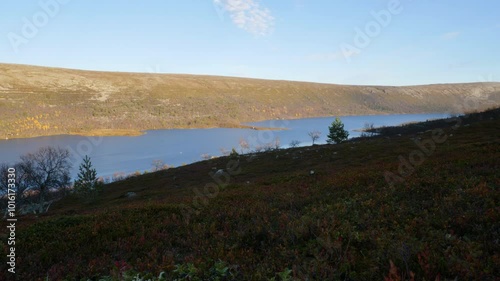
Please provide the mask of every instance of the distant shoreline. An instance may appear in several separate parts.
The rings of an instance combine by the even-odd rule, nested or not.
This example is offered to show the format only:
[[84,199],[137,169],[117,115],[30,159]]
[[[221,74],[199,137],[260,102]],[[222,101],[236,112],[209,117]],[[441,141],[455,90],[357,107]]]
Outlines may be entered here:
[[0,64],[0,105],[2,112],[0,123],[0,139],[15,139],[68,134],[90,136],[136,136],[147,130],[202,128],[248,128],[245,122],[258,122],[262,120],[298,119],[331,116],[375,115],[390,114],[414,114],[440,112],[459,113],[466,104],[474,104],[479,111],[500,104],[500,83],[441,84],[418,86],[361,86],[328,84],[215,76],[197,75],[97,72],[21,65]]
[[148,129],[143,130],[125,129],[98,129],[82,132],[72,132],[57,134],[36,135],[32,136],[8,137],[3,140],[20,139],[28,139],[42,137],[69,136],[96,137],[137,137],[146,134],[146,131],[167,130],[176,130],[217,129],[227,128],[228,129],[249,129],[261,131],[272,130],[272,131],[281,130],[287,130],[287,128],[260,127],[255,126],[243,125],[237,125],[233,126],[215,127],[191,128],[170,128]]

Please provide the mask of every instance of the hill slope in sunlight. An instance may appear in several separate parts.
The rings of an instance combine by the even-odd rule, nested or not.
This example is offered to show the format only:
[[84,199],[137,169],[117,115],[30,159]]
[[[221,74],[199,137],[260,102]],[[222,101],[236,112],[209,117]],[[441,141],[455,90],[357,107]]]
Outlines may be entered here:
[[463,108],[471,105],[480,110],[500,104],[500,83],[449,84],[401,87],[379,86],[352,86],[286,81],[280,81],[227,77],[192,75],[98,72],[22,65],[0,64],[0,108],[2,112],[0,123],[0,138],[10,138],[60,134],[115,135],[138,134],[141,130],[167,128],[237,127],[243,122],[257,121],[269,119],[348,115],[442,112],[463,112]]

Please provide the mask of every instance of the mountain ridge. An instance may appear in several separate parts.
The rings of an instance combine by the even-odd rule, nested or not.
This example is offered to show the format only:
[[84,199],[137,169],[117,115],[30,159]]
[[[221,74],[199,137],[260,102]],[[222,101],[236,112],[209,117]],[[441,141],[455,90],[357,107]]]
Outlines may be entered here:
[[108,72],[9,64],[0,64],[0,107],[3,116],[0,125],[0,138],[17,138],[64,134],[95,135],[138,135],[140,131],[152,129],[232,127],[243,127],[241,123],[273,119],[289,119],[332,116],[443,112],[460,113],[465,109],[482,110],[500,105],[500,82],[420,85],[416,86],[361,86],[292,81],[205,75]]
[[398,88],[411,87],[434,86],[445,85],[462,85],[485,84],[499,84],[500,81],[466,82],[450,82],[436,83],[422,84],[400,85],[365,84],[358,85],[350,84],[331,83],[300,80],[278,79],[237,76],[226,75],[204,74],[176,73],[160,72],[146,72],[126,71],[81,69],[57,66],[49,66],[35,65],[11,63],[4,63],[0,62],[0,67],[8,67],[6,66],[15,67],[40,68],[64,71],[89,72],[90,73],[103,73],[141,75],[158,75],[181,76],[227,78],[251,80],[258,80],[269,81],[301,83],[344,86],[371,87],[394,87]]

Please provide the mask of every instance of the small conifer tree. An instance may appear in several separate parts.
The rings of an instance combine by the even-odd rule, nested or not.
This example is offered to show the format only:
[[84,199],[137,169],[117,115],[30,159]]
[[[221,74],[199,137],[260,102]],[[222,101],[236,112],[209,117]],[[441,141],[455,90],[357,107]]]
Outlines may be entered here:
[[336,117],[336,118],[329,127],[329,133],[327,137],[327,143],[331,144],[335,142],[335,144],[343,142],[348,139],[349,134],[347,130],[344,129],[344,125],[340,119],[340,118]]
[[97,174],[96,169],[93,168],[89,157],[85,156],[79,168],[79,172],[78,177],[74,184],[75,192],[79,195],[92,198],[102,191],[103,183],[97,178]]

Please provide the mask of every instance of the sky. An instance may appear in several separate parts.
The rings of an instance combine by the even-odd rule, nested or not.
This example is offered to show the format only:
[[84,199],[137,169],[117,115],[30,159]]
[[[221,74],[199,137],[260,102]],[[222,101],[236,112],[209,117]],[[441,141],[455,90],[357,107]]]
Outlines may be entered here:
[[0,4],[0,63],[11,63],[106,71],[202,74],[342,84],[375,85],[418,85],[423,84],[500,81],[500,0],[379,0],[363,1],[329,0],[107,0],[98,1],[78,0],[2,0]]

